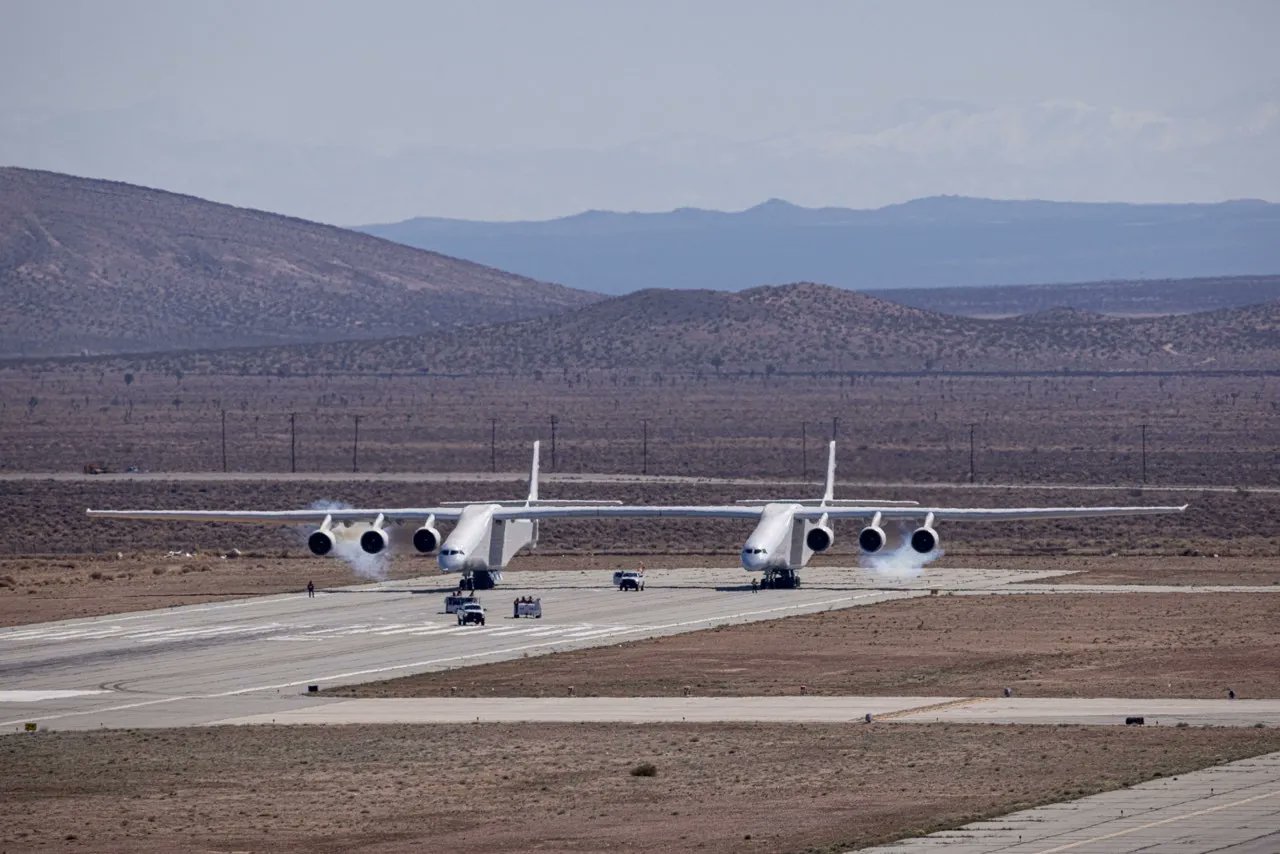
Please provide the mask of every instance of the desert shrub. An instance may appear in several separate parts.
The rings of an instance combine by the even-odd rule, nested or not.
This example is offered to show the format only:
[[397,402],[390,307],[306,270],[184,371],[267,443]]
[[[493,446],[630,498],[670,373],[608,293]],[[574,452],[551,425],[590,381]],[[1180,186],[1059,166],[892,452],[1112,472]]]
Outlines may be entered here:
[[631,776],[642,777],[655,777],[657,773],[656,766],[652,763],[646,762],[635,765],[631,768],[629,772]]

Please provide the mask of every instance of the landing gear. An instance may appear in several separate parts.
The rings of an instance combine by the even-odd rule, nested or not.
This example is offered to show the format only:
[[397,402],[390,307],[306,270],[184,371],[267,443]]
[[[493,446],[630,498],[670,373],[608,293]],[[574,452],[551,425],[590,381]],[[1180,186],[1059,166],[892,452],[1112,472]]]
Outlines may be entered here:
[[766,570],[760,587],[767,589],[794,589],[800,587],[800,576],[796,570],[788,569],[778,569],[776,570]]
[[470,591],[485,590],[493,589],[503,576],[500,570],[492,570],[474,571],[468,570],[463,572],[459,584],[459,589]]

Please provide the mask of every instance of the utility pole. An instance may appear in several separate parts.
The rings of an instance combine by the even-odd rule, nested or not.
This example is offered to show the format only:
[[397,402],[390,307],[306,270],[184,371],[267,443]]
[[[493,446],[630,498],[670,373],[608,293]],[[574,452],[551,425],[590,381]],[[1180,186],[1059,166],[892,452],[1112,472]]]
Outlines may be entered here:
[[969,462],[969,483],[975,483],[975,444],[974,439],[975,425],[971,423],[969,426],[969,443],[970,447]]
[[838,436],[838,429],[839,417],[832,417],[832,433],[831,435],[832,441],[836,441]]
[[290,430],[291,436],[290,457],[291,473],[296,473],[296,413],[290,413]]
[[1147,423],[1141,425],[1141,482],[1144,486],[1147,482],[1147,444],[1146,439]]
[[226,432],[226,411],[224,408],[221,412],[221,452],[222,470],[225,474],[228,470],[227,461]]
[[358,472],[358,448],[360,415],[353,415],[354,425],[353,447],[352,466],[352,473]]
[[491,417],[491,472],[496,473],[496,418]]
[[642,474],[647,475],[647,418],[642,421]]
[[805,422],[802,422],[802,481],[807,481],[808,474],[807,463],[807,426]]
[[556,432],[558,420],[557,415],[553,414],[550,417],[551,439],[551,468],[553,471],[557,469],[556,460]]

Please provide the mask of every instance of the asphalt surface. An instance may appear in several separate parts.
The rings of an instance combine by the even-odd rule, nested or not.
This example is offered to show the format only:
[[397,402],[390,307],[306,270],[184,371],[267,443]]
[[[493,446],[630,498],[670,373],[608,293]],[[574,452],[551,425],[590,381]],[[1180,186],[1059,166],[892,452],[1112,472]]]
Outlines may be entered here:
[[1130,718],[1143,717],[1143,725],[1250,726],[1280,726],[1280,700],[1235,700],[907,697],[859,696],[772,696],[768,697],[396,698],[321,701],[283,712],[232,718],[218,723],[237,724],[351,724],[505,722],[581,722],[636,723],[709,722],[844,723],[944,722],[961,723],[1126,725]]
[[[1052,573],[932,568],[924,579],[886,578],[861,569],[826,567],[806,569],[801,589],[752,592],[741,569],[650,570],[644,592],[621,593],[609,586],[609,571],[509,572],[502,587],[479,594],[489,611],[485,627],[462,627],[442,611],[446,590],[435,577],[275,596],[0,629],[0,731],[63,729],[274,723],[521,721],[844,721],[879,727],[901,722],[1078,723],[1123,725],[1127,717],[1143,716],[1145,725],[1280,725],[1280,700],[1185,700],[921,697],[581,698],[351,700],[310,695],[308,685],[324,687],[799,614],[940,593],[967,595],[1072,592],[1279,592],[1276,587],[1053,585]],[[1031,810],[874,850],[880,853],[919,854],[942,851],[958,854],[1117,854],[1152,851],[1269,854],[1280,852],[1280,753],[1089,798]],[[511,618],[513,598],[526,595],[542,598],[544,619]]]
[[1102,854],[1275,854],[1280,851],[1280,752],[1072,801],[1028,810],[950,830],[871,849],[863,849],[863,854]]
[[[274,714],[326,701],[307,696],[309,685],[327,687],[487,662],[873,603],[939,592],[999,591],[1014,581],[1044,578],[1054,573],[951,569],[930,570],[927,579],[887,579],[862,569],[826,567],[806,569],[801,589],[752,592],[745,572],[732,568],[650,570],[644,592],[621,593],[610,587],[610,571],[508,572],[501,588],[479,594],[489,611],[486,626],[461,626],[442,610],[446,592],[439,576],[319,591],[314,599],[299,593],[0,629],[0,731],[22,729],[27,722],[54,729],[201,725],[253,714]],[[542,598],[544,619],[511,618],[513,598],[526,595]]]

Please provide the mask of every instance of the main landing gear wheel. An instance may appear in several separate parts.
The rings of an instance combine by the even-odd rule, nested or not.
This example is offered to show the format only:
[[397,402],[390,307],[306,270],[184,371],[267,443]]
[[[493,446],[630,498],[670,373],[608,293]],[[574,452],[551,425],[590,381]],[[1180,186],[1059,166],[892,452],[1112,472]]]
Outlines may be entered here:
[[767,589],[794,589],[800,587],[800,577],[797,571],[788,569],[766,570],[761,587]]
[[472,573],[472,590],[492,590],[495,586],[493,574],[487,571],[477,571]]

